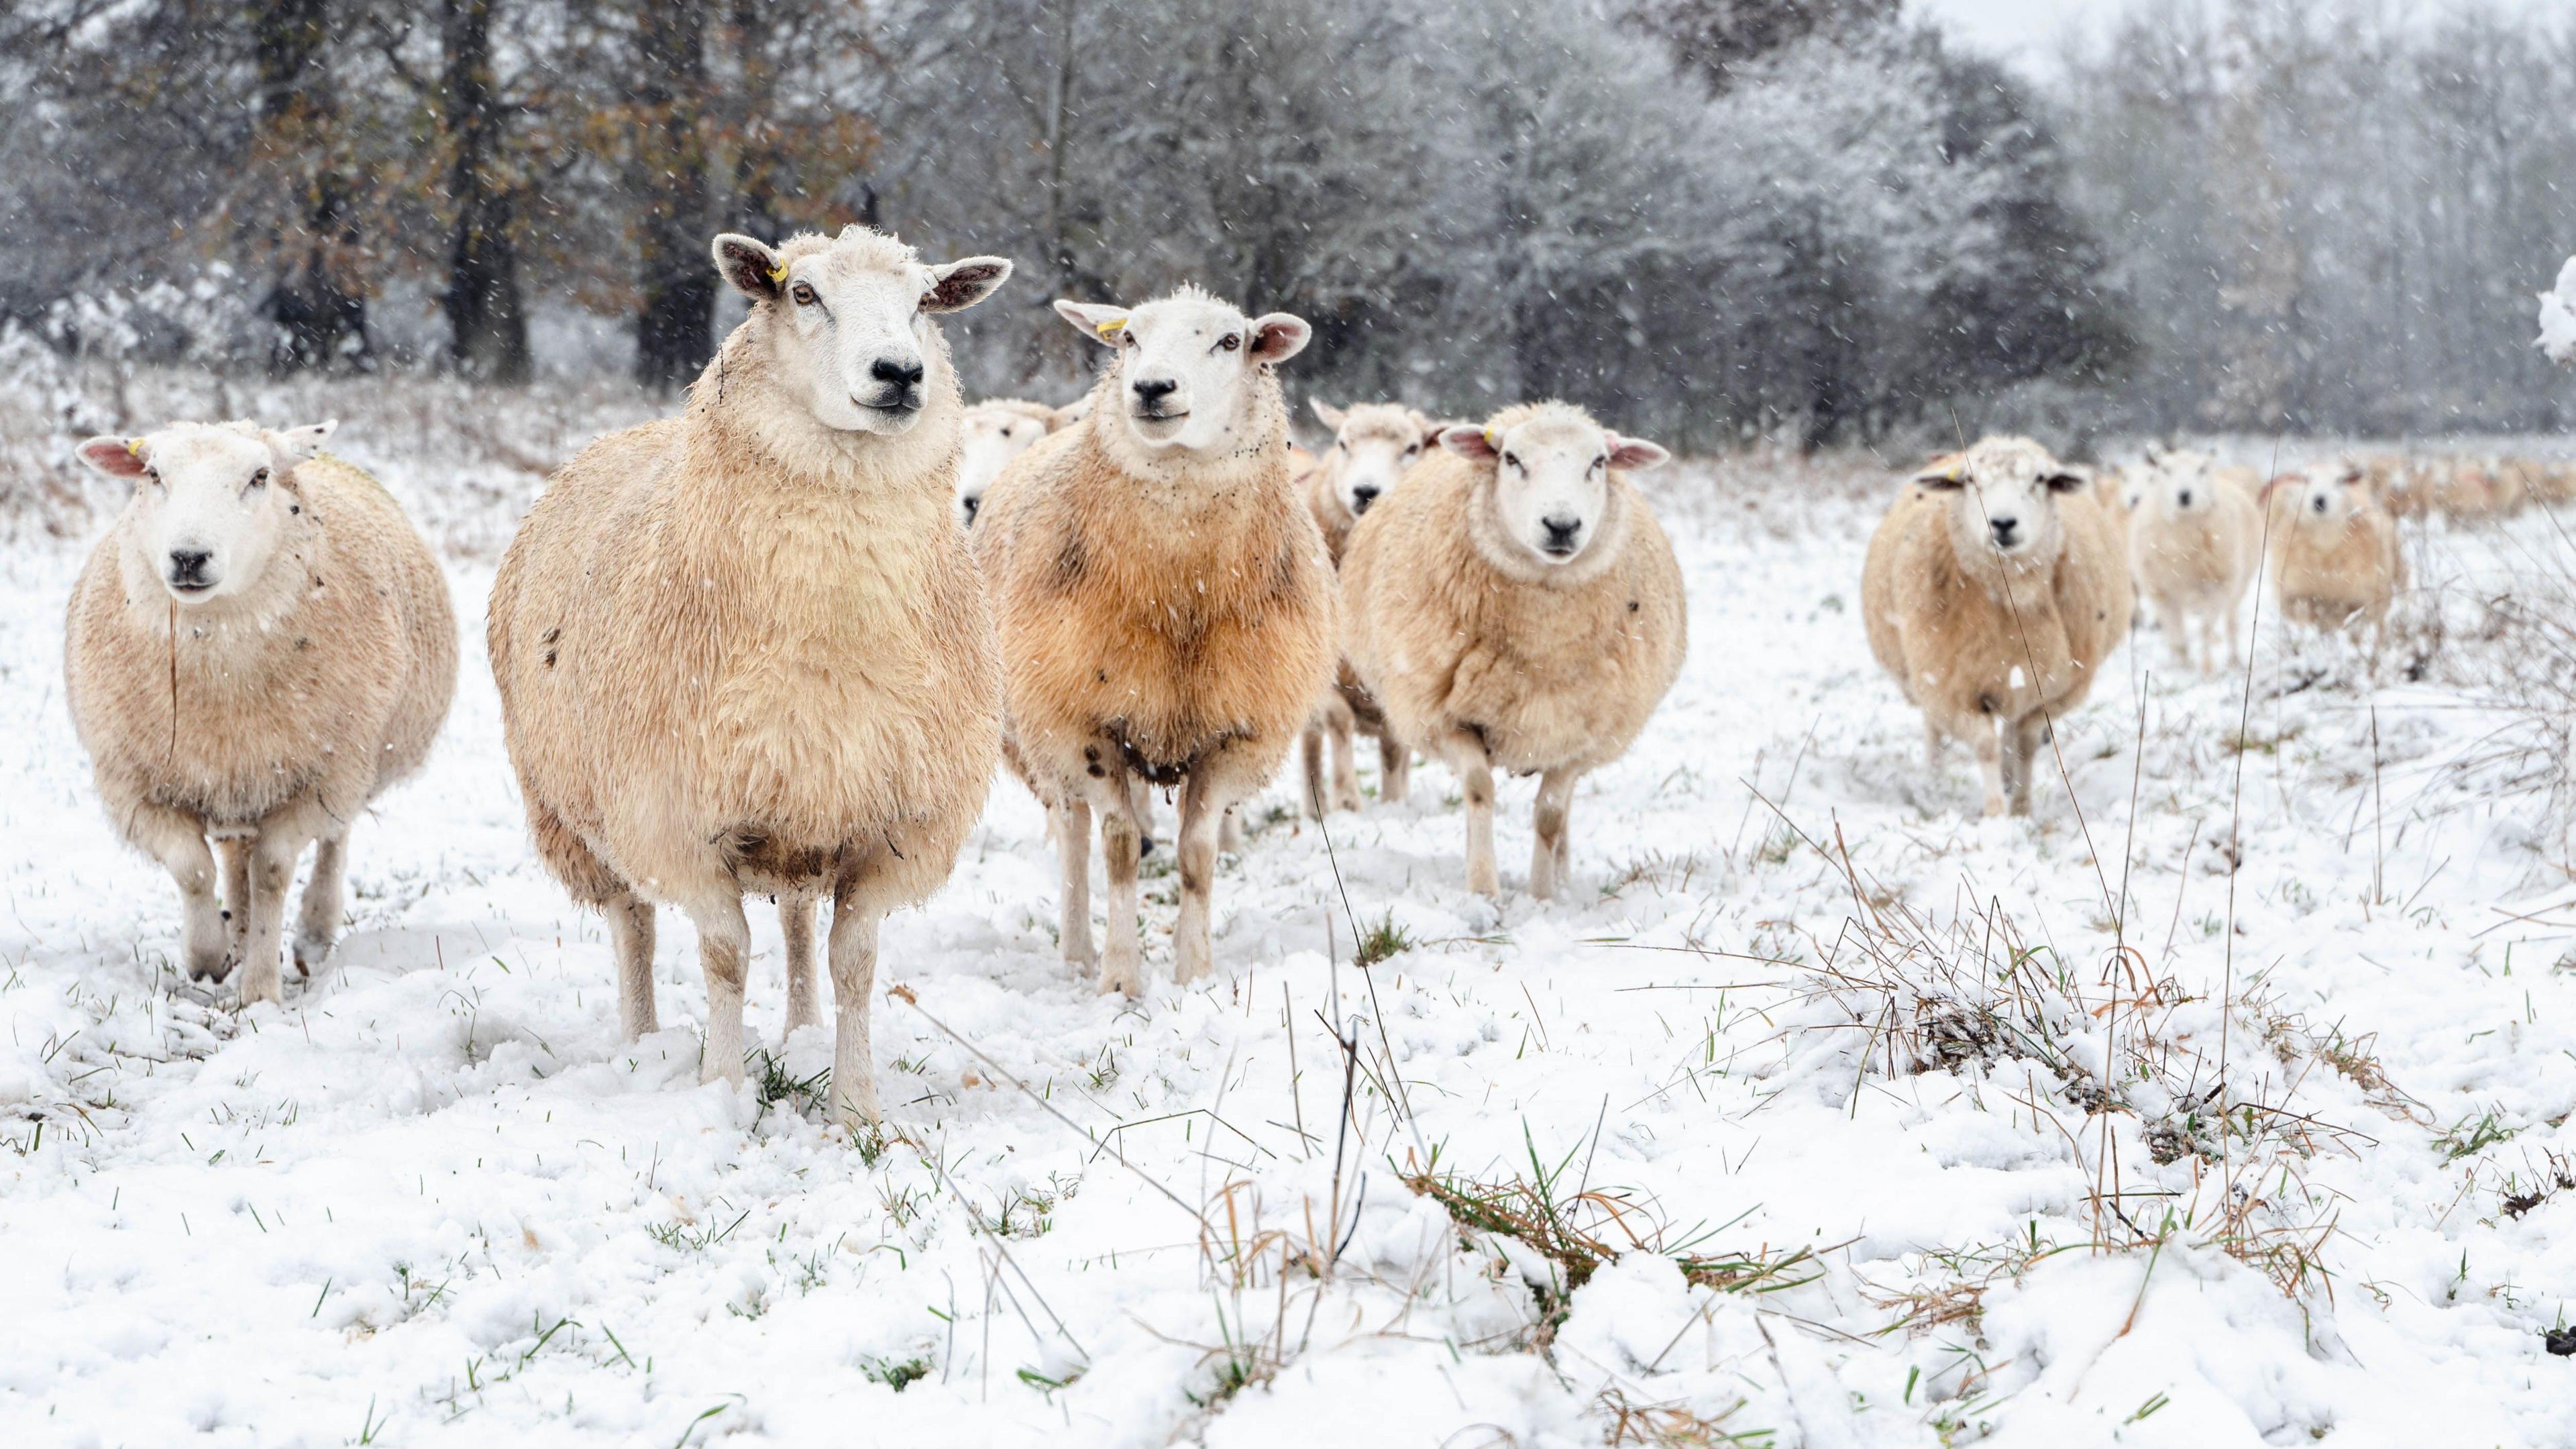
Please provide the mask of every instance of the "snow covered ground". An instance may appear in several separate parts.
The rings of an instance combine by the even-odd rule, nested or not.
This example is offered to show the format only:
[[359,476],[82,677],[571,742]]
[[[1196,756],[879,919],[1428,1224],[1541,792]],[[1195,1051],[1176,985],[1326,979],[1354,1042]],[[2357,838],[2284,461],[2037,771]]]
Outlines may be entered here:
[[[685,920],[664,913],[660,1035],[619,1042],[607,945],[530,857],[481,650],[482,599],[529,474],[463,481],[353,427],[350,451],[386,473],[449,550],[467,646],[459,701],[427,776],[389,796],[355,836],[351,927],[327,973],[254,1012],[175,977],[177,903],[163,874],[110,839],[60,701],[60,608],[87,539],[20,541],[0,568],[0,1444],[1399,1444],[2140,1445],[2569,1443],[2576,1366],[2543,1351],[2576,1267],[2576,1194],[2558,1190],[2576,1091],[2576,934],[2554,719],[2522,708],[2547,653],[2483,602],[2566,576],[2557,519],[2412,537],[2421,598],[2374,677],[2351,650],[2258,631],[2252,681],[2185,679],[2149,630],[2057,737],[2033,821],[1981,822],[1965,754],[1925,778],[1919,725],[1869,658],[1853,604],[1884,474],[1754,462],[1675,469],[1656,488],[1691,588],[1691,664],[1638,748],[1575,798],[1577,888],[1553,906],[1523,896],[1529,782],[1505,788],[1500,907],[1465,892],[1455,785],[1431,767],[1410,803],[1308,825],[1277,786],[1216,884],[1218,974],[1195,991],[1168,985],[1173,878],[1150,874],[1149,995],[1105,1001],[1054,955],[1052,870],[1035,804],[1004,781],[946,891],[888,924],[876,1043],[886,1134],[855,1144],[818,1121],[827,1032],[802,1032],[739,1093],[697,1085],[704,997]],[[784,1005],[774,924],[762,922],[750,996],[754,1036],[772,1051]],[[1385,959],[1355,967],[1352,916]]]

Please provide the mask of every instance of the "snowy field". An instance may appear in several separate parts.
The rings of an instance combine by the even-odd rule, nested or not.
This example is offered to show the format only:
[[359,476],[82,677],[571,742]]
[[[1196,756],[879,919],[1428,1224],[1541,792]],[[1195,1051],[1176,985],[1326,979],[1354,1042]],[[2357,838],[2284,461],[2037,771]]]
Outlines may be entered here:
[[1920,725],[1870,659],[1854,609],[1861,549],[1889,485],[1867,463],[1691,465],[1654,479],[1690,585],[1691,662],[1640,745],[1575,797],[1576,888],[1551,906],[1525,897],[1529,782],[1504,788],[1499,907],[1465,892],[1455,784],[1432,766],[1407,805],[1303,823],[1283,779],[1217,877],[1216,977],[1188,992],[1167,984],[1176,880],[1150,869],[1148,995],[1105,1000],[1055,956],[1053,871],[1037,807],[1005,780],[944,893],[887,924],[875,1038],[885,1133],[857,1143],[820,1125],[828,1027],[785,1042],[776,925],[761,920],[750,995],[757,1090],[697,1085],[704,996],[685,919],[666,911],[657,974],[666,1031],[621,1044],[605,936],[534,863],[504,757],[481,631],[493,560],[549,451],[580,440],[595,415],[518,439],[521,463],[461,477],[381,427],[344,430],[446,548],[466,641],[459,700],[426,776],[388,796],[355,835],[350,929],[326,973],[253,1012],[175,976],[177,899],[164,874],[111,840],[60,701],[60,609],[96,518],[20,537],[0,572],[0,1345],[0,1443],[15,1445],[795,1444],[1308,1445],[2560,1444],[2576,1432],[2576,1369],[2543,1350],[2576,1267],[2568,1114],[2576,1108],[2576,941],[2555,717],[2505,681],[2547,672],[2543,649],[2487,601],[2566,576],[2558,519],[2408,536],[2421,595],[2379,663],[2258,624],[2250,676],[2185,679],[2143,628],[2044,761],[2036,820],[1982,821],[1966,754],[1924,776]]

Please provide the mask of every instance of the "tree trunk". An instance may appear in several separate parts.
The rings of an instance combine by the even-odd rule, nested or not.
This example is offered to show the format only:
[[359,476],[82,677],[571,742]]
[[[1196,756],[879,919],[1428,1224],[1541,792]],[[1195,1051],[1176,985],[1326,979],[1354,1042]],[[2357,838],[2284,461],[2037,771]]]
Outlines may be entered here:
[[515,241],[511,233],[517,197],[508,179],[497,172],[503,118],[494,97],[490,30],[495,0],[441,0],[442,68],[440,101],[442,121],[454,153],[449,180],[450,199],[455,207],[447,284],[440,303],[451,329],[449,361],[462,374],[505,383],[524,383],[532,372],[527,326],[519,287]]
[[705,93],[707,11],[701,0],[642,0],[637,9],[637,133],[635,189],[641,201],[636,376],[641,383],[665,390],[690,381],[711,355],[716,276],[710,256],[708,161],[699,128]]
[[335,165],[337,105],[329,86],[324,50],[328,27],[328,0],[252,0],[250,12],[258,87],[257,115],[262,153],[304,197],[296,234],[279,239],[275,278],[261,308],[283,332],[272,351],[272,366],[282,369],[318,368],[341,356],[364,359],[368,350],[364,297],[354,288],[350,264],[359,239],[352,186]]

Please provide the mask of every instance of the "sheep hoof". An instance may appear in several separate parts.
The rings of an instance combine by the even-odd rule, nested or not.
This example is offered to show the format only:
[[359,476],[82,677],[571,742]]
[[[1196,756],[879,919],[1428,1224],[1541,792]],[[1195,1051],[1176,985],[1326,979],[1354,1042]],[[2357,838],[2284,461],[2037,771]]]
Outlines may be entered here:
[[336,940],[327,936],[299,935],[293,944],[293,958],[299,979],[309,979],[314,969],[327,963],[336,946]]
[[2009,813],[2005,800],[1999,795],[1987,797],[1983,807],[1983,815],[1987,818],[2003,818]]
[[1140,963],[1130,960],[1122,963],[1113,958],[1102,967],[1099,978],[1099,991],[1105,995],[1115,992],[1132,1000],[1141,994],[1142,985]]
[[220,982],[227,979],[239,959],[233,950],[212,953],[192,954],[186,966],[190,980],[206,980]]

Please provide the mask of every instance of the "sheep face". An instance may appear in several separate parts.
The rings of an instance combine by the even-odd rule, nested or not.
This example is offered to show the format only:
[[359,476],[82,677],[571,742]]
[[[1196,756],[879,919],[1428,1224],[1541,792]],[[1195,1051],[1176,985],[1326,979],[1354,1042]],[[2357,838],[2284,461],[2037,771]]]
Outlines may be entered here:
[[1365,514],[1374,503],[1392,491],[1402,473],[1421,457],[1425,448],[1435,443],[1441,429],[1413,410],[1394,404],[1361,404],[1345,411],[1319,401],[1312,403],[1315,414],[1336,433],[1328,460],[1337,467],[1333,482],[1339,507],[1352,518]]
[[125,571],[132,587],[151,577],[181,606],[198,607],[249,589],[266,570],[301,503],[292,478],[295,464],[315,456],[337,424],[328,422],[273,434],[246,424],[175,424],[138,439],[96,437],[80,445],[79,456],[94,470],[135,484],[127,515]]
[[1926,490],[1950,493],[1949,524],[1954,552],[1966,565],[1981,562],[2010,567],[2038,567],[2055,561],[2065,541],[2057,498],[2086,487],[2081,475],[2061,465],[2036,443],[2021,438],[1986,438],[1963,453],[1937,458],[1912,480]]
[[1441,445],[1462,457],[1493,464],[1490,499],[1503,537],[1543,567],[1563,567],[1579,560],[1603,533],[1610,502],[1610,469],[1634,471],[1657,467],[1670,457],[1666,450],[1650,442],[1623,438],[1571,409],[1549,408],[1503,429],[1465,425],[1445,430]]
[[978,405],[965,412],[956,494],[961,522],[971,528],[979,511],[986,488],[1008,462],[1043,438],[1049,431],[1048,423],[1029,413],[1012,408]]
[[2152,467],[2153,476],[2148,485],[2148,500],[2161,518],[2176,520],[2206,515],[2215,510],[2219,488],[2231,486],[2217,476],[2217,460],[2206,452],[2176,451],[2163,454]]
[[2373,499],[2367,475],[2357,464],[2338,463],[2318,466],[2289,477],[2295,518],[2301,525],[2338,529],[2372,505]]
[[910,431],[921,415],[930,388],[946,385],[947,358],[934,339],[934,316],[972,306],[1008,279],[1011,262],[983,256],[939,265],[922,265],[910,248],[866,228],[852,227],[827,244],[792,243],[782,251],[734,233],[717,237],[713,250],[720,271],[769,318],[768,335],[777,376],[791,394],[805,397],[817,421],[834,430],[894,436]]
[[1055,308],[1072,326],[1117,352],[1115,404],[1129,433],[1150,454],[1166,450],[1204,456],[1224,452],[1257,426],[1252,414],[1259,371],[1294,357],[1310,339],[1308,323],[1287,313],[1273,313],[1253,318],[1195,288],[1188,288],[1133,309],[1058,301]]

